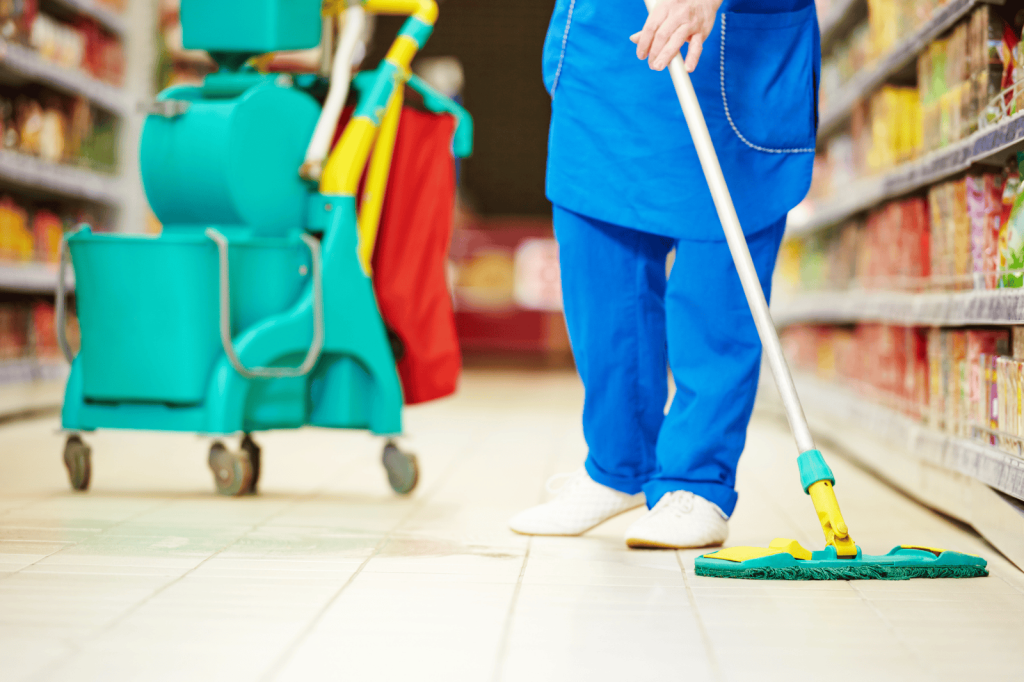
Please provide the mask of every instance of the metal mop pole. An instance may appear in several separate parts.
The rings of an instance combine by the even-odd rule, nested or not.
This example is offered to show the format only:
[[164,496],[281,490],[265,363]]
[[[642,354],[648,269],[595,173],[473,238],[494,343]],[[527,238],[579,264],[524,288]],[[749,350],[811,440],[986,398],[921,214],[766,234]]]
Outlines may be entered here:
[[[671,61],[668,68],[718,214],[734,262],[765,353],[781,397],[797,445],[801,453],[816,449],[809,428],[764,295],[750,253],[695,92],[681,55],[677,54]],[[650,11],[658,0],[645,0]]]

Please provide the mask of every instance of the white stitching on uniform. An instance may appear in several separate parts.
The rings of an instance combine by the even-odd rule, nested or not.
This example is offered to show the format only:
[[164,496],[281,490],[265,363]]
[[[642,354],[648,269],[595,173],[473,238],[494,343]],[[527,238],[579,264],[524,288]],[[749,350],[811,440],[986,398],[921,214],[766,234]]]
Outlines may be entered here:
[[726,14],[723,12],[721,16],[721,22],[722,26],[720,52],[720,78],[721,92],[726,116],[731,127],[739,139],[748,146],[756,150],[768,153],[812,153],[816,151],[814,147],[806,148],[769,148],[760,146],[752,143],[739,131],[731,116],[727,99],[725,81],[725,55],[726,33]]
[[554,76],[552,85],[551,96],[553,98],[555,94],[563,65],[572,18],[575,2],[575,0],[571,0],[567,15],[566,23],[563,35],[559,60],[555,75]]

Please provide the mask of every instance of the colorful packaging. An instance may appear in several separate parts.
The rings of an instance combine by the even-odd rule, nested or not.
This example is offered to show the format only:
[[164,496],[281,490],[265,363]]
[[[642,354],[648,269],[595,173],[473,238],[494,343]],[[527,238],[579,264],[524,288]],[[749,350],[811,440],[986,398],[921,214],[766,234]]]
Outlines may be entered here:
[[966,204],[968,217],[971,252],[971,266],[974,289],[985,289],[986,242],[989,236],[986,221],[986,181],[989,177],[977,175],[973,175],[966,178]]
[[42,209],[36,211],[32,220],[32,230],[34,235],[36,256],[39,261],[55,263],[59,260],[59,248],[64,232],[64,224],[60,217],[48,210]]
[[1019,159],[1017,164],[1012,164],[1004,188],[1002,199],[1002,209],[999,241],[1000,247],[1000,287],[1011,288],[1020,287],[1022,282],[1021,275],[1006,271],[1021,268],[1020,264],[1015,264],[1015,259],[1021,255],[1020,250],[1024,242],[1024,225],[1014,223],[1015,217],[1018,221],[1022,217],[1019,211],[1014,212],[1018,204],[1019,193],[1021,182],[1019,172]]
[[986,227],[984,268],[986,288],[991,289],[997,288],[1000,263],[999,242],[1003,187],[1005,180],[1004,176],[992,174],[985,174],[985,213]]

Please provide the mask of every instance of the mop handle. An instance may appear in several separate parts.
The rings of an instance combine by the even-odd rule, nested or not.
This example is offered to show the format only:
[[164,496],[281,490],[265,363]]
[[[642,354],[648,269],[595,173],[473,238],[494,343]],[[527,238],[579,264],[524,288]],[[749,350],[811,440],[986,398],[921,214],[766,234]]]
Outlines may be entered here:
[[[766,356],[781,396],[794,437],[801,453],[816,449],[786,360],[756,270],[713,145],[703,114],[681,55],[677,54],[671,61],[668,68],[720,220],[734,262]],[[645,0],[650,11],[658,0]]]

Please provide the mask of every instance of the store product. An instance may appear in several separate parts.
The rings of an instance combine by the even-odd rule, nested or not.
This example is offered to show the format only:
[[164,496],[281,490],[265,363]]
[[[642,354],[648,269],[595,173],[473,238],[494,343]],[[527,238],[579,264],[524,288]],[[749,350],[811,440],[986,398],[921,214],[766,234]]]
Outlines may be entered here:
[[35,212],[32,221],[32,230],[35,240],[35,251],[37,259],[44,262],[56,263],[59,258],[59,249],[65,228],[64,221],[51,211],[43,209]]
[[29,348],[28,341],[28,332],[27,311],[24,306],[5,303],[0,305],[0,360],[10,360],[25,357],[28,353]]
[[0,260],[13,261],[27,261],[32,259],[35,249],[35,241],[29,228],[28,215],[25,209],[8,196],[2,196],[0,200]]
[[[1001,228],[1000,242],[1001,248],[1001,269],[1003,273],[1001,279],[1001,286],[1005,288],[1018,288],[1024,285],[1024,207],[1024,193],[1020,192],[1018,185],[1018,190],[1013,197],[1009,213]],[[1018,168],[1024,159],[1024,153],[1018,151]],[[1004,191],[1004,212],[1009,198]]]
[[838,327],[803,325],[787,328],[782,334],[785,351],[795,366],[812,372],[823,379],[844,384],[871,401],[886,405],[947,434],[995,446],[1018,455],[1024,440],[1024,380],[1024,327],[1005,328],[951,329],[894,326],[862,323],[851,329]]

